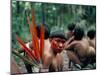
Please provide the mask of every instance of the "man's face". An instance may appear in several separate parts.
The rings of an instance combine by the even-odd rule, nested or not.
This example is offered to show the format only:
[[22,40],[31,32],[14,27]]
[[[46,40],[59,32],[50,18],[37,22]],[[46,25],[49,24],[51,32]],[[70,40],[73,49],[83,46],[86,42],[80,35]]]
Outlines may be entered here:
[[51,43],[51,47],[55,53],[59,53],[64,49],[65,43],[65,39],[57,38],[52,38]]

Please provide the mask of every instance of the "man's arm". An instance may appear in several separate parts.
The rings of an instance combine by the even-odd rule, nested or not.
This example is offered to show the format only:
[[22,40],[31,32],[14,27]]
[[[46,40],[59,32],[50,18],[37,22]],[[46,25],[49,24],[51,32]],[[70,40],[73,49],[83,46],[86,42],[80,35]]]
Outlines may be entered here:
[[65,50],[69,50],[72,49],[77,42],[75,41],[74,41],[69,44],[65,44]]
[[42,63],[40,68],[40,72],[49,72],[49,68],[51,63],[52,63],[52,56],[51,55],[47,53],[48,54],[44,54],[43,63]]
[[79,59],[74,52],[70,51],[67,51],[67,54],[70,60],[76,64],[82,65],[82,64]]
[[[32,44],[32,40],[31,42],[29,42],[25,44],[27,47],[32,49],[33,48]],[[19,54],[20,53],[21,53],[25,52],[22,46],[18,49]]]

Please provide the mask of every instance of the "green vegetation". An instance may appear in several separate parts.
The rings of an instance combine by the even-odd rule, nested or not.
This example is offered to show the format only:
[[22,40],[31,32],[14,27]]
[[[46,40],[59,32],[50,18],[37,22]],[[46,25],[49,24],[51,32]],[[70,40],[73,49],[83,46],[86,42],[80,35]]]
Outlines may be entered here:
[[33,9],[35,12],[35,21],[37,25],[40,25],[42,22],[48,25],[52,29],[50,30],[60,29],[67,30],[67,26],[68,24],[73,22],[74,23],[78,24],[84,27],[85,31],[86,30],[92,27],[95,28],[96,24],[96,6],[79,5],[65,4],[49,3],[44,3],[36,2],[38,3],[33,2],[17,1],[13,0],[15,1],[12,1],[12,7],[11,5],[12,9],[11,11],[12,17],[12,26],[11,24],[12,28],[12,48],[14,49],[18,48],[18,44],[15,37],[15,34],[17,34],[22,38],[24,42],[29,42],[27,41],[31,40],[31,36],[29,30],[29,26],[27,20],[27,16],[30,16],[31,19],[31,15]]

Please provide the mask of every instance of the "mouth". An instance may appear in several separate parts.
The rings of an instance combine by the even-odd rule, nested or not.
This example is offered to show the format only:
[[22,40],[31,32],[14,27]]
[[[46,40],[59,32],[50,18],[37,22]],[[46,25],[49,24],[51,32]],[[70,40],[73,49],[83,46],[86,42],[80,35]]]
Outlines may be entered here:
[[56,49],[57,53],[59,53],[64,49],[60,48],[58,48]]

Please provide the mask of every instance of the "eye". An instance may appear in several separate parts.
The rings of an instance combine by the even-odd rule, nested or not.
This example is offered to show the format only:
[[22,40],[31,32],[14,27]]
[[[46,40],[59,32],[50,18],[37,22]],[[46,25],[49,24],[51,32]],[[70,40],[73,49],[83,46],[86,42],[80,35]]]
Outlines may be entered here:
[[65,41],[62,41],[62,43],[65,43]]
[[60,42],[60,40],[56,39],[55,38],[55,42]]

